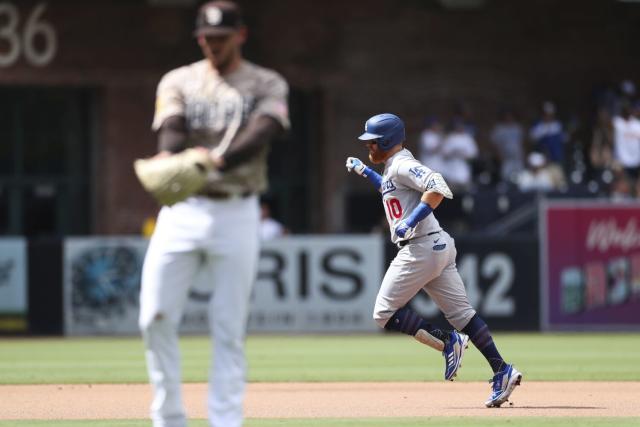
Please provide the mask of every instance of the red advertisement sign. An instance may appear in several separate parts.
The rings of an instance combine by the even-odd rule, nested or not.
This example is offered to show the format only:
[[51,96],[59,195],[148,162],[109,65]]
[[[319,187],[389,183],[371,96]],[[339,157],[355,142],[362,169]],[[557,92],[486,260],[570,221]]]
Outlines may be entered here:
[[561,201],[543,203],[540,210],[541,228],[541,257],[542,268],[541,317],[543,329],[558,330],[621,329],[640,329],[640,204],[620,204],[608,202],[574,202]]

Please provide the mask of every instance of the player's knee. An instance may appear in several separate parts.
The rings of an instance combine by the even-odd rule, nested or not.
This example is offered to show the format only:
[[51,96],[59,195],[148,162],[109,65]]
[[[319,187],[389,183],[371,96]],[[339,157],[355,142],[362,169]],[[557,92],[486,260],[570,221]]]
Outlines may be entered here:
[[147,332],[155,326],[165,323],[166,318],[164,313],[158,312],[151,316],[141,316],[139,320],[139,328],[143,333]]
[[373,319],[379,327],[384,329],[387,323],[391,317],[393,313],[383,312],[385,311],[374,310],[373,315]]

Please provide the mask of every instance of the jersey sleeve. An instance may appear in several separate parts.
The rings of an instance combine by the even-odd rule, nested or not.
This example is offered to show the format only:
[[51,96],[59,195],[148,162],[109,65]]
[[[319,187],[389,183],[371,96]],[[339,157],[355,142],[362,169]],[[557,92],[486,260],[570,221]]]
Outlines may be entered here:
[[253,116],[264,115],[270,116],[280,123],[285,130],[290,128],[288,101],[289,88],[287,82],[278,74],[274,72],[265,73],[265,75],[261,82],[261,93],[257,100],[256,106],[252,114]]
[[634,119],[633,118],[634,132],[634,137],[638,139],[640,139],[640,120]]
[[428,187],[430,178],[435,172],[426,166],[423,165],[416,160],[403,161],[399,166],[397,174],[398,174],[398,182],[408,187],[421,192],[426,191]]
[[185,116],[185,104],[183,92],[181,86],[182,79],[180,69],[168,73],[162,78],[157,87],[155,108],[154,117],[152,125],[152,129],[156,131],[160,128],[165,120],[169,117],[179,115]]
[[430,191],[438,193],[449,199],[453,199],[453,194],[441,174],[423,165],[416,160],[413,160],[402,163],[398,170],[398,182],[408,187],[421,192]]

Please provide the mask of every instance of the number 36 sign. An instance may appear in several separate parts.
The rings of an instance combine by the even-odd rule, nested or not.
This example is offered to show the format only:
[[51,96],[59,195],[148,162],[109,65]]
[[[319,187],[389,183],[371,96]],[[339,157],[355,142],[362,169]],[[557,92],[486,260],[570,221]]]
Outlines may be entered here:
[[31,65],[40,67],[45,66],[53,60],[57,51],[57,38],[55,29],[51,24],[42,19],[46,9],[46,3],[38,4],[23,17],[20,12],[14,4],[7,2],[0,2],[0,51],[0,67],[9,67],[16,63],[21,56]]

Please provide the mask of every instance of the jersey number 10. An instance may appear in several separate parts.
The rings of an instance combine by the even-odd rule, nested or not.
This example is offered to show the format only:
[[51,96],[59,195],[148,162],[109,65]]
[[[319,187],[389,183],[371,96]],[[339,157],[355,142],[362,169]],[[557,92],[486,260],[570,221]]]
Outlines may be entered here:
[[390,219],[400,219],[402,216],[402,208],[400,203],[398,199],[392,197],[385,200],[384,204],[387,215]]

